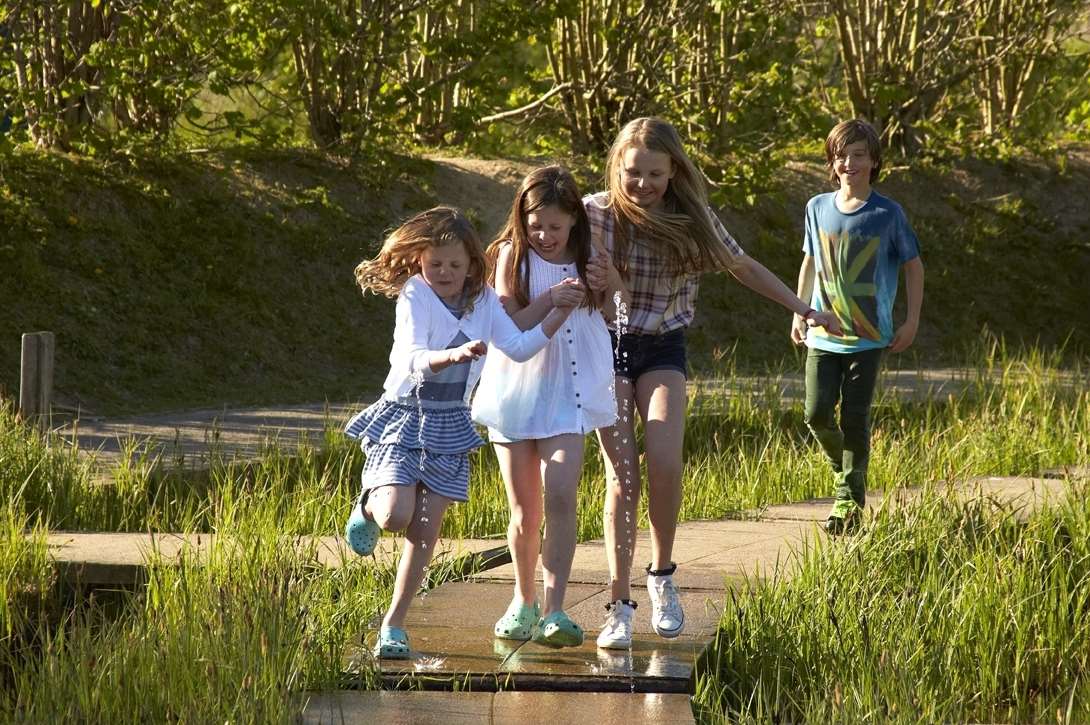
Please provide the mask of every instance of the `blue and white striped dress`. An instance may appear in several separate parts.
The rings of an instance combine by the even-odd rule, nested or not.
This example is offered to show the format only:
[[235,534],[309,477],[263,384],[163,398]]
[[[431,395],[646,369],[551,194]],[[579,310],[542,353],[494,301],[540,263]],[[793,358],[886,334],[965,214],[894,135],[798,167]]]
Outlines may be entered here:
[[[416,394],[391,400],[384,397],[351,419],[346,427],[346,434],[359,440],[366,457],[362,478],[362,491],[388,485],[411,485],[421,481],[428,490],[456,501],[468,500],[469,470],[468,453],[485,444],[473,426],[464,398],[471,363],[465,362],[449,366],[425,380],[413,390]],[[460,331],[447,346],[447,350],[464,344],[469,339]],[[461,309],[447,307],[460,319]]]

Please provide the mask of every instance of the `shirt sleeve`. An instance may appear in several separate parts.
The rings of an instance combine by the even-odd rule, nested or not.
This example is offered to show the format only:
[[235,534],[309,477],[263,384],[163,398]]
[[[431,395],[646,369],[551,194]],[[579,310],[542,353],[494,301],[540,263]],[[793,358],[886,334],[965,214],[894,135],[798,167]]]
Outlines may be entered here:
[[611,211],[603,207],[604,195],[587,195],[582,199],[587,218],[592,240],[592,247],[601,246],[612,254],[612,226],[610,217]]
[[902,264],[920,256],[919,241],[902,208],[899,205],[896,209],[897,213],[896,231],[893,241],[898,260]]
[[724,226],[716,213],[709,207],[708,212],[710,216],[713,228],[718,238],[730,252],[733,256],[743,256],[744,252],[740,246]]
[[428,346],[427,332],[428,328],[428,312],[425,302],[420,296],[419,288],[410,282],[403,287],[398,297],[395,310],[394,344],[391,356],[391,366],[395,369],[407,369],[413,373],[423,373],[424,377],[430,377],[435,374],[431,370],[429,361],[431,351]]
[[526,362],[548,344],[549,338],[544,332],[540,323],[527,331],[520,330],[516,324],[507,314],[495,293],[489,290],[490,294],[486,294],[487,303],[491,308],[490,320],[491,324],[489,342],[513,360],[517,362]]
[[811,257],[816,256],[815,251],[815,234],[813,217],[815,213],[815,203],[813,199],[806,205],[804,216],[804,229],[802,249],[803,253]]

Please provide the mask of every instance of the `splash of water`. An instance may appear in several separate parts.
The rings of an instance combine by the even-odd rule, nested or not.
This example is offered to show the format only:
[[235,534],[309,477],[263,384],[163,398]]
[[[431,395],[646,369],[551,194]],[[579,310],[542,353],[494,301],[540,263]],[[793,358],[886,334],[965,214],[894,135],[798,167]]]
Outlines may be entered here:
[[420,471],[424,471],[425,459],[425,454],[423,434],[425,413],[420,396],[421,388],[424,382],[424,372],[417,370],[410,373],[410,380],[412,384],[412,395],[416,401],[418,416],[418,429],[417,433],[419,452],[420,450],[418,465]]
[[[628,351],[621,352],[621,340],[628,331],[629,319],[627,304],[623,301],[621,291],[617,289],[612,296],[616,312],[615,317],[615,322],[617,333],[617,344],[614,352],[615,358],[621,361],[622,369],[627,372]],[[623,469],[618,477],[617,481],[625,502],[625,543],[632,541],[632,520],[630,506],[633,499],[632,494],[632,478],[631,461],[626,457],[623,461]],[[626,396],[621,403],[621,421],[626,425],[629,421],[629,402]],[[621,437],[619,431],[615,430],[613,438],[621,438],[620,444],[627,446],[629,442],[629,436]],[[634,555],[633,546],[628,544],[629,556]],[[616,393],[615,388],[611,392]]]
[[419,672],[422,671],[436,671],[442,668],[445,663],[445,657],[435,656],[421,656],[414,662],[414,669]]

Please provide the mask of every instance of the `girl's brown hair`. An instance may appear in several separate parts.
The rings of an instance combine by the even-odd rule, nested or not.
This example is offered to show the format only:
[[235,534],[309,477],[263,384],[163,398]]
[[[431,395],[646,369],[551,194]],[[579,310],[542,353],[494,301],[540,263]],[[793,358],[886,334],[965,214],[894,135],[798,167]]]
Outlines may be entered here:
[[[575,222],[568,236],[567,246],[574,254],[577,273],[584,286],[587,287],[586,266],[591,254],[591,237],[589,223],[577,183],[569,171],[559,166],[547,166],[535,170],[524,179],[514,200],[506,225],[489,247],[487,252],[490,262],[495,264],[502,246],[509,242],[513,246],[508,257],[505,271],[516,299],[521,306],[529,305],[529,271],[528,256],[530,248],[527,215],[549,206],[556,206],[560,211],[573,217]],[[587,295],[586,306],[594,306],[593,295]],[[489,280],[494,283],[496,270],[493,270]]]
[[[736,265],[736,258],[721,240],[712,222],[704,178],[685,152],[676,128],[660,118],[646,117],[633,120],[624,126],[612,144],[607,158],[606,181],[609,207],[614,210],[615,222],[613,256],[614,264],[623,274],[627,274],[629,248],[638,230],[641,236],[654,241],[664,257],[663,274],[668,275],[729,269]],[[668,184],[663,211],[651,212],[640,207],[625,194],[621,178],[624,152],[633,147],[664,153],[670,157],[674,174]]]
[[879,135],[872,125],[858,118],[838,123],[830,132],[824,146],[827,165],[829,172],[829,178],[833,185],[839,187],[840,183],[833,166],[834,160],[842,154],[847,145],[865,140],[872,163],[869,179],[871,184],[877,181],[881,167],[881,145]]
[[407,280],[412,276],[421,272],[420,259],[425,249],[459,243],[463,245],[470,260],[464,291],[469,310],[484,287],[489,268],[479,236],[472,224],[460,211],[452,207],[440,206],[414,215],[387,236],[379,253],[375,258],[361,262],[355,269],[356,280],[361,289],[390,297],[396,297]]

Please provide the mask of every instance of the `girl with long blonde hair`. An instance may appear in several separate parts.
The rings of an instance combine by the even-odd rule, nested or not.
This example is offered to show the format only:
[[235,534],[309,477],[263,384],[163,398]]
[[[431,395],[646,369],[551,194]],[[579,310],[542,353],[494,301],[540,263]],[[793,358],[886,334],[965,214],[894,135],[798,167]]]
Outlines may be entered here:
[[623,330],[618,323],[612,328],[618,420],[614,426],[598,430],[606,466],[605,535],[611,587],[609,614],[596,643],[603,648],[629,648],[636,602],[631,598],[631,572],[641,480],[635,426],[637,411],[643,421],[652,557],[646,568],[652,627],[660,636],[671,638],[682,634],[685,617],[673,576],[676,568],[671,555],[682,498],[683,450],[687,368],[684,332],[693,320],[699,277],[701,273],[726,270],[748,287],[804,318],[808,323],[839,331],[834,315],[816,312],[738,245],[709,207],[704,177],[686,153],[676,129],[665,120],[650,117],[632,120],[619,132],[608,154],[605,191],[583,198],[596,245],[610,251],[612,266],[624,280],[631,299]]

